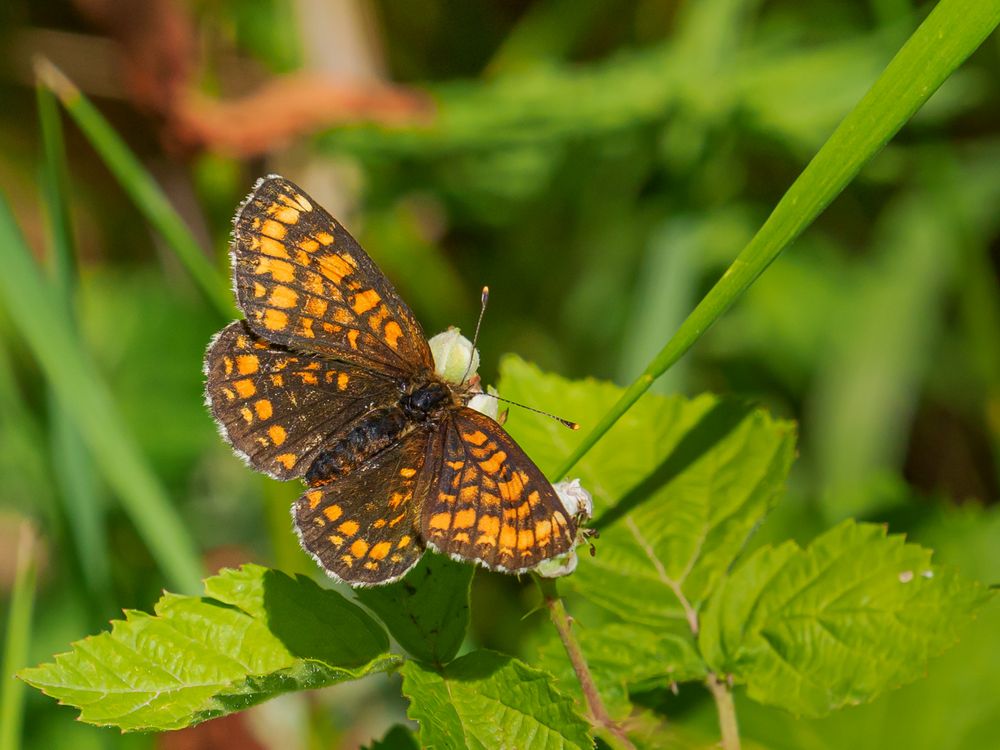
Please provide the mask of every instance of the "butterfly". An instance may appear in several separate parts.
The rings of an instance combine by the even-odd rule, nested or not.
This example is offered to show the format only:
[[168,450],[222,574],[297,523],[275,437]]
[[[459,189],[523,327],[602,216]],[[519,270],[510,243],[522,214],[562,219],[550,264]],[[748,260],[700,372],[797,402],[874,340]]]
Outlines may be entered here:
[[291,510],[301,545],[331,577],[356,585],[384,584],[399,579],[418,562],[426,548],[499,571],[519,573],[573,549],[577,525],[539,469],[497,422],[467,405],[479,389],[473,382],[451,383],[438,376],[430,347],[417,320],[382,272],[343,226],[292,182],[274,175],[261,179],[236,213],[231,254],[235,297],[246,318],[228,325],[212,339],[205,358],[206,400],[224,438],[251,467],[280,480],[303,479],[308,486]]

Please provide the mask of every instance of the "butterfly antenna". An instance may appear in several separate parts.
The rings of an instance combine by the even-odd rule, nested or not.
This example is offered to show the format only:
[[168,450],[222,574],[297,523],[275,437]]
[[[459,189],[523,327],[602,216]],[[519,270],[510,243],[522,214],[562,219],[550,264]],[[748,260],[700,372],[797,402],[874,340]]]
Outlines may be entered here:
[[[474,337],[472,343],[473,352],[475,351],[478,339],[479,332],[487,304],[489,295],[489,286],[484,286],[482,290],[481,301],[481,307],[475,330]],[[474,357],[470,356],[467,368],[460,382],[464,383],[471,369]]]
[[553,419],[574,431],[579,429],[580,425],[577,423],[560,417],[551,413],[547,412],[504,398],[492,393],[486,392],[477,395],[482,395],[490,397],[502,402],[510,404],[527,410]]

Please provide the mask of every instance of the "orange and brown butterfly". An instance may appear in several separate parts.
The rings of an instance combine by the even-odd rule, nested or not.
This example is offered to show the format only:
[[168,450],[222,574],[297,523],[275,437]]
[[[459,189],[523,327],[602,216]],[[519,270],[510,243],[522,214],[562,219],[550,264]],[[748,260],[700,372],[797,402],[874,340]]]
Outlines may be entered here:
[[339,222],[288,180],[271,175],[259,181],[237,212],[231,251],[235,294],[246,319],[231,323],[212,339],[205,360],[207,402],[224,438],[251,467],[281,480],[304,479],[308,487],[292,509],[301,543],[329,575],[355,585],[383,584],[401,578],[428,548],[496,570],[519,573],[573,549],[577,525],[539,469],[495,420],[467,406],[479,389],[476,384],[448,382],[436,372],[432,352],[417,320],[381,271]]

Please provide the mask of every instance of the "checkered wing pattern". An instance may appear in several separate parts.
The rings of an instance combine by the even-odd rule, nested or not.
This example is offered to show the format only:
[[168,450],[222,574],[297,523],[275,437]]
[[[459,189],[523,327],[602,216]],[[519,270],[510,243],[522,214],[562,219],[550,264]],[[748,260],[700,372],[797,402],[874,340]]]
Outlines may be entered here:
[[387,449],[375,455],[365,464],[330,484],[309,489],[294,505],[293,516],[303,546],[329,574],[353,585],[370,585],[387,583],[402,577],[420,558],[424,551],[418,528],[419,509],[431,485],[429,478],[433,471],[425,472],[429,433],[416,429]]
[[429,494],[422,511],[421,532],[427,542],[443,553],[476,560],[487,567],[511,572],[527,570],[542,561],[571,550],[576,533],[575,522],[567,514],[552,486],[537,467],[497,422],[467,407],[454,409],[436,436],[433,452],[439,463],[434,491]]
[[386,403],[397,397],[397,387],[394,381],[349,364],[286,349],[272,344],[256,335],[244,321],[237,321],[224,328],[210,345],[205,361],[206,391],[210,408],[224,437],[254,468],[278,479],[285,480],[302,476],[321,447],[330,437],[342,433],[369,410],[372,402]]
[[236,297],[252,329],[259,335],[275,343],[357,363],[368,368],[403,376],[434,367],[431,353],[419,323],[380,270],[342,225],[292,182],[275,175],[261,180],[236,215],[232,249]]

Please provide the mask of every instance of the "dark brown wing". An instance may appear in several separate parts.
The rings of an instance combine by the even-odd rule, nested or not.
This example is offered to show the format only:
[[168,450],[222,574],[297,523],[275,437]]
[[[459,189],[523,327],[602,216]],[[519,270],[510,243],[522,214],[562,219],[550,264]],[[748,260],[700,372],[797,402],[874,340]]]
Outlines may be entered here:
[[575,522],[568,515],[552,486],[537,467],[497,422],[473,410],[463,407],[451,411],[436,438],[441,459],[435,490],[429,494],[421,513],[421,533],[428,544],[440,552],[478,561],[489,568],[516,573],[535,566],[540,562],[571,550],[576,534]]
[[381,271],[341,224],[291,182],[275,175],[259,181],[236,215],[232,251],[234,282],[238,302],[253,330],[268,341],[357,363],[371,369],[402,376],[434,368],[432,357],[420,325]]
[[402,577],[420,558],[424,550],[418,530],[419,509],[432,485],[425,470],[429,433],[416,429],[348,474],[327,485],[310,489],[293,505],[293,517],[302,545],[331,577],[356,585],[373,585],[389,583]]
[[204,363],[207,402],[223,436],[253,468],[283,480],[302,476],[327,438],[345,431],[350,425],[377,405],[391,403],[398,398],[397,384],[390,379],[342,362],[337,362],[313,355],[288,351],[265,341],[252,332],[245,321],[237,321],[224,328],[210,344]]

